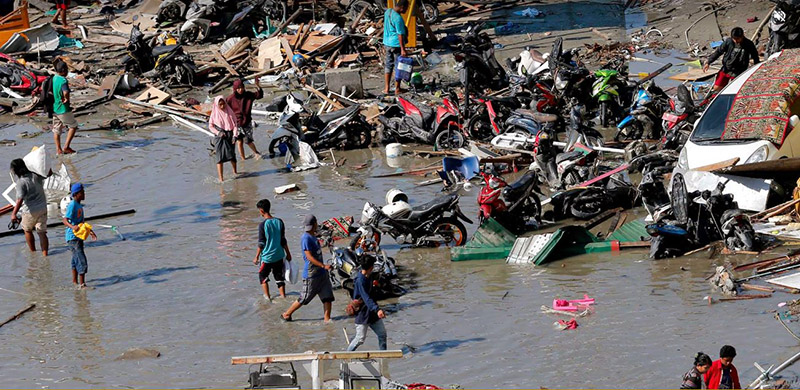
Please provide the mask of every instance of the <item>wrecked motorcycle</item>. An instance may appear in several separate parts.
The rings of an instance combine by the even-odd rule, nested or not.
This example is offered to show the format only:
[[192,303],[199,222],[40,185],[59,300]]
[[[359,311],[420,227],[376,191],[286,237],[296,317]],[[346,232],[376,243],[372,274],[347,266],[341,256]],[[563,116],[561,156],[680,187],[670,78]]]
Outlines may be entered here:
[[130,36],[126,46],[127,54],[122,62],[126,70],[138,75],[163,81],[168,85],[183,84],[193,84],[197,69],[191,56],[184,52],[181,45],[161,45],[153,47],[145,39],[137,24],[132,27]]
[[406,99],[401,96],[397,96],[397,104],[387,107],[378,119],[382,126],[379,135],[381,143],[412,141],[435,145],[436,150],[456,149],[464,146],[466,142],[461,123],[461,114],[458,104],[458,99],[453,90],[448,90],[448,96],[443,99],[442,105],[435,109],[421,102]]
[[661,138],[662,126],[662,117],[668,104],[669,98],[660,87],[656,86],[651,80],[640,85],[635,94],[629,115],[622,120],[618,125],[614,140],[619,141],[623,139],[630,140],[637,140],[645,137],[648,139],[657,139]]
[[390,198],[391,191],[387,196],[387,205],[379,207],[369,202],[365,203],[361,217],[361,225],[358,229],[358,235],[353,238],[350,245],[350,249],[362,247],[362,240],[372,240],[380,244],[381,234],[387,234],[394,238],[398,244],[409,244],[416,247],[421,246],[459,246],[465,244],[467,237],[467,232],[462,220],[471,224],[471,220],[464,215],[458,204],[459,196],[455,194],[440,196],[427,203],[413,207],[407,202],[408,198],[402,193]]
[[510,230],[522,233],[531,222],[537,224],[541,222],[541,203],[537,193],[539,183],[535,172],[529,171],[517,180],[509,184],[498,175],[493,172],[489,173],[481,172],[484,180],[484,185],[478,196],[479,214],[480,223],[489,218],[493,218]]
[[332,268],[329,274],[333,288],[344,288],[352,297],[356,274],[360,272],[363,261],[367,256],[375,258],[373,271],[369,277],[372,283],[371,295],[374,299],[379,300],[398,297],[406,294],[407,290],[395,283],[398,276],[394,259],[388,256],[381,250],[377,253],[371,253],[360,249],[352,250],[348,248],[335,248],[333,252],[333,256],[328,262]]
[[769,21],[769,38],[766,47],[765,58],[784,49],[800,47],[800,0],[769,0],[776,4]]

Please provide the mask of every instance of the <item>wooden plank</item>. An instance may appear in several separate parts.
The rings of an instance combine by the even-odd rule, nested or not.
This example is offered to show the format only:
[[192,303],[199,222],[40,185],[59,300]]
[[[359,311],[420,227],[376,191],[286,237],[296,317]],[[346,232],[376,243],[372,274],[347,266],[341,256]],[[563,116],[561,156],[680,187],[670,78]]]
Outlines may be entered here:
[[293,57],[293,51],[286,38],[280,38],[280,43],[284,50],[286,55],[286,59],[290,64],[298,73],[299,75],[300,71],[300,70],[296,65],[294,61],[292,61]]
[[680,73],[667,77],[672,80],[681,81],[694,81],[701,80],[712,77],[718,73],[719,69],[711,69],[710,68],[708,72],[704,72],[701,68],[693,68],[686,72]]
[[0,322],[0,327],[1,327],[17,319],[22,316],[22,315],[28,311],[32,310],[37,305],[33,304],[31,304],[26,307],[22,309],[12,316],[7,319],[1,323]]
[[334,360],[373,359],[402,358],[404,353],[400,350],[386,350],[384,351],[363,351],[341,352],[316,352],[292,354],[284,354],[262,355],[231,357],[231,365],[272,363],[281,362],[308,361],[315,360]]
[[345,107],[340,103],[331,99],[327,96],[318,90],[310,86],[304,84],[303,88],[310,92],[314,93],[316,95],[322,99],[327,103],[332,105],[333,106],[338,109],[341,109]]
[[731,159],[725,160],[720,162],[699,167],[692,169],[696,171],[708,172],[712,172],[723,168],[730,167],[734,165],[739,162],[740,158],[736,157]]
[[740,286],[744,289],[748,290],[765,292],[772,293],[774,292],[774,289],[770,287],[764,286],[756,285],[745,283],[741,283]]
[[730,301],[747,300],[751,299],[768,298],[772,296],[772,294],[755,294],[751,295],[743,295],[732,297],[727,297],[718,299],[722,302]]
[[482,11],[477,6],[473,5],[463,2],[459,2],[459,5],[472,11],[477,12]]
[[588,230],[593,228],[610,218],[617,213],[621,212],[624,208],[618,207],[618,208],[607,210],[594,217],[588,221],[584,223],[583,227]]
[[216,60],[234,76],[239,76],[239,74],[230,64],[220,53],[218,50],[211,50]]
[[291,45],[293,49],[296,49],[301,38],[304,32],[305,23],[301,23],[298,28],[292,43]]
[[170,94],[169,94],[154,87],[150,87],[135,99],[138,101],[154,105],[158,105],[170,99]]
[[736,174],[739,175],[748,173],[751,174],[764,173],[787,172],[795,173],[800,171],[800,158],[788,158],[784,159],[774,160],[725,167],[717,169],[714,173]]

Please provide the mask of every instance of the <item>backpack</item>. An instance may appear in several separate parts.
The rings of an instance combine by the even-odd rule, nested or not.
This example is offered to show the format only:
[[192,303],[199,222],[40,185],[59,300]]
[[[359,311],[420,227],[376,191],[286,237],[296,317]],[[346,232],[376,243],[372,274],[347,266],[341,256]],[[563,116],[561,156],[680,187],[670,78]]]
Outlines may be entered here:
[[52,118],[53,114],[53,107],[55,99],[53,91],[53,76],[48,76],[44,81],[41,86],[41,102],[43,106],[44,110],[48,115],[49,118]]

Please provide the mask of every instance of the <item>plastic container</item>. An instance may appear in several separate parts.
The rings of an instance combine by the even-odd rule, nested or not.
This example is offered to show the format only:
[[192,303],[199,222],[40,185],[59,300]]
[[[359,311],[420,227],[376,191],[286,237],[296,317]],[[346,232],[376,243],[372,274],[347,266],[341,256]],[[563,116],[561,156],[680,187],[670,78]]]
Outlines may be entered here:
[[395,80],[402,81],[409,81],[411,77],[412,73],[413,65],[413,59],[409,57],[398,56],[395,68]]
[[396,158],[402,156],[403,152],[403,149],[402,144],[398,143],[390,143],[392,144],[388,144],[385,148],[386,157],[389,158]]

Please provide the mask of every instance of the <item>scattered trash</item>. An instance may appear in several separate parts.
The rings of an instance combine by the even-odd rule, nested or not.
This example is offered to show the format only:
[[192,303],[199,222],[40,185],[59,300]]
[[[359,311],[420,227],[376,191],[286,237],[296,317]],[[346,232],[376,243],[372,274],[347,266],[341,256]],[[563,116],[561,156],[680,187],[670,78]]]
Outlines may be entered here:
[[544,13],[543,13],[537,9],[532,7],[529,7],[523,10],[514,12],[515,15],[533,18],[544,16]]
[[275,186],[274,190],[276,194],[283,194],[300,190],[299,186],[296,184],[290,184],[282,186],[276,187]]

